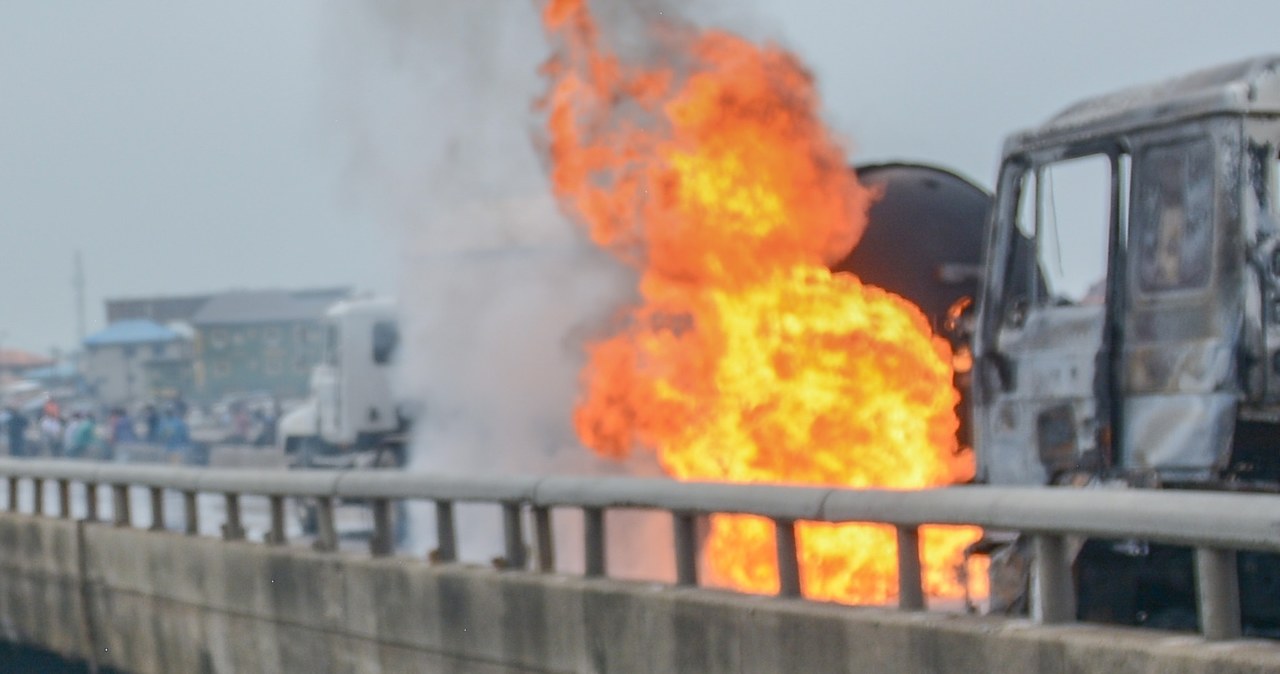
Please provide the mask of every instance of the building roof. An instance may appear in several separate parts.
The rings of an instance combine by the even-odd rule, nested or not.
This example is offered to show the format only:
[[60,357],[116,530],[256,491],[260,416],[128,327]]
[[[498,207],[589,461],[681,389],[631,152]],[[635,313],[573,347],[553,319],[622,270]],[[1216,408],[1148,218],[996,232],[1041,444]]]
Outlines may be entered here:
[[31,369],[24,372],[23,377],[28,380],[41,381],[64,379],[72,379],[79,375],[75,365],[69,362],[57,364]]
[[116,322],[104,329],[85,338],[84,342],[85,346],[98,346],[140,344],[175,341],[181,339],[181,335],[173,330],[152,321],[143,319],[135,319]]
[[198,326],[305,321],[320,320],[331,304],[350,295],[350,288],[333,288],[295,291],[234,291],[213,296],[191,319],[192,324]]
[[11,369],[21,369],[50,366],[55,363],[54,359],[34,353],[16,349],[0,349],[0,368]]

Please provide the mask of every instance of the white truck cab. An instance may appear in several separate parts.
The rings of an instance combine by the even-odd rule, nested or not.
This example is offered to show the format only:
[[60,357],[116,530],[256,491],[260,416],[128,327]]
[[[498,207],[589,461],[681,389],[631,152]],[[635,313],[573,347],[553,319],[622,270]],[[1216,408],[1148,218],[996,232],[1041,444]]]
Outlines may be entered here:
[[311,376],[309,400],[281,420],[279,436],[284,450],[299,466],[330,465],[335,467],[357,465],[370,461],[385,465],[385,459],[369,456],[372,450],[390,450],[397,466],[403,463],[404,439],[408,424],[392,391],[392,371],[399,339],[396,302],[388,298],[362,298],[338,302],[327,311],[325,319],[326,342],[323,361],[314,368]]

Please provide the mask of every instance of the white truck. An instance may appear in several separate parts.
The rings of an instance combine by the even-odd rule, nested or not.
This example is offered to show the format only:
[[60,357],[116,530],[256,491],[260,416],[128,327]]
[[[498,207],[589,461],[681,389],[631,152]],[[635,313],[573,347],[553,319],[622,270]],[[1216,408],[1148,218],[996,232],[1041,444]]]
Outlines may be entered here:
[[363,467],[398,467],[404,465],[409,419],[404,407],[393,393],[392,378],[399,337],[396,303],[389,298],[362,298],[339,302],[328,310],[325,319],[325,345],[323,361],[314,368],[311,377],[309,398],[304,404],[280,419],[278,442],[295,467],[338,468]]

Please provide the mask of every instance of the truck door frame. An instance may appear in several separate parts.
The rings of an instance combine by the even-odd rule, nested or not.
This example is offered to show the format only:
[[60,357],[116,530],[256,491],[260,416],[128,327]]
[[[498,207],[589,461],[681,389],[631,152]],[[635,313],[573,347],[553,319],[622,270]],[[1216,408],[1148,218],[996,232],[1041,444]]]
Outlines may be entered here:
[[[1106,471],[1114,462],[1123,421],[1123,399],[1120,378],[1123,349],[1123,310],[1127,296],[1126,290],[1129,153],[1117,138],[1099,142],[1036,149],[1008,156],[1001,166],[997,203],[993,211],[988,244],[988,269],[981,295],[984,305],[974,344],[977,370],[974,380],[975,416],[975,432],[991,434],[983,441],[991,451],[980,453],[979,478],[999,483],[1041,483],[1054,480],[1062,465],[1048,465],[1044,445],[1036,452],[1026,452],[1026,443],[1045,445],[1045,437],[1071,434],[1071,470]],[[1051,396],[1038,398],[1035,391],[1017,391],[1029,378],[1018,373],[1026,365],[1042,368],[1047,364],[1002,351],[1002,335],[1011,330],[1008,317],[1018,313],[1017,302],[1027,303],[1024,313],[1040,312],[1045,318],[1070,312],[1082,315],[1077,324],[1093,322],[1080,307],[1062,308],[1035,299],[1044,287],[1043,272],[1039,266],[1043,232],[1042,196],[1045,168],[1084,157],[1105,157],[1109,170],[1105,278],[1099,335],[1075,354],[1079,357],[1094,346],[1091,384],[1087,390],[1077,383],[1074,396],[1057,401]],[[1027,175],[1036,175],[1035,239],[1030,260],[1014,259]],[[993,437],[997,428],[1014,429],[1023,436],[1020,450],[1014,449],[1017,442],[1001,443]],[[1081,444],[1079,436],[1085,426],[1092,426],[1094,437]],[[1032,466],[1026,455],[1039,456],[1042,465]],[[1092,425],[1076,418],[1082,413],[1091,414]],[[1048,320],[1041,334],[1051,334],[1053,320]],[[1027,316],[1012,319],[1020,330]],[[1091,398],[1093,410],[1078,410]],[[1055,418],[1055,406],[1067,410]],[[1010,444],[1007,451],[998,450],[1004,444]]]

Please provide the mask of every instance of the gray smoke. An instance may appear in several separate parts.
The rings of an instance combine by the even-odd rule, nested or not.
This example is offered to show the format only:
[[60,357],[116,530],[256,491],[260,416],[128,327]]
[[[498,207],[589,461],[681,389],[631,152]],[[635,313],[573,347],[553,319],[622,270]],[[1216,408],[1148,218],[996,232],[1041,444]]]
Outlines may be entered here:
[[[531,106],[545,86],[536,72],[548,53],[533,3],[504,0],[372,0],[352,4],[333,0],[330,48],[335,123],[349,149],[351,197],[390,229],[400,249],[403,349],[400,388],[419,408],[410,469],[445,473],[528,474],[658,474],[652,457],[639,457],[628,466],[600,460],[579,445],[570,423],[586,341],[602,335],[610,319],[634,293],[635,275],[592,246],[555,208],[537,144],[539,118]],[[667,579],[674,575],[669,558],[670,525],[663,518],[622,516],[610,518],[609,526],[626,534],[611,536],[610,569],[631,576]],[[480,562],[500,552],[497,508],[474,508],[458,513],[463,559]],[[564,569],[580,569],[580,516],[557,514],[557,553]],[[434,544],[430,509],[413,510],[412,524],[419,550]]]

